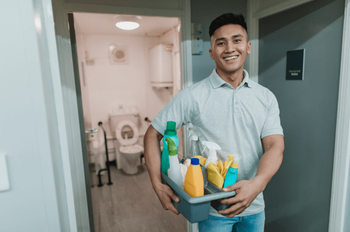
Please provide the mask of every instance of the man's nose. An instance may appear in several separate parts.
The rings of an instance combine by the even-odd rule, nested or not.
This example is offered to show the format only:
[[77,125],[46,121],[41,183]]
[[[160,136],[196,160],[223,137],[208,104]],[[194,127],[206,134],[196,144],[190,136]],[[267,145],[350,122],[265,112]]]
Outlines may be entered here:
[[235,49],[235,45],[231,42],[228,42],[226,47],[226,51],[224,52],[229,53],[234,52],[236,48]]

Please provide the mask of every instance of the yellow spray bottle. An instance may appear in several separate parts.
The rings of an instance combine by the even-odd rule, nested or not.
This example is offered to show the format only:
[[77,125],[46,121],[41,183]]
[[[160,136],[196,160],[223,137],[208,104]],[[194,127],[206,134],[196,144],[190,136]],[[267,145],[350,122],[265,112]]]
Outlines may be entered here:
[[204,185],[203,174],[201,168],[199,164],[199,159],[197,158],[192,158],[191,160],[191,164],[188,169],[185,177],[184,190],[187,193],[192,197],[196,197],[205,195],[204,194]]

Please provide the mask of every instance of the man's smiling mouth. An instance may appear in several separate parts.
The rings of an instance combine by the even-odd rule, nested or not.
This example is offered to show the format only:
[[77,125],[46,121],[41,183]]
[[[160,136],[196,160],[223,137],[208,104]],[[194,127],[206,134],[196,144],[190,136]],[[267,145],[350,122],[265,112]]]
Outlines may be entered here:
[[236,55],[237,56],[224,57],[224,60],[228,61],[236,59],[238,56]]

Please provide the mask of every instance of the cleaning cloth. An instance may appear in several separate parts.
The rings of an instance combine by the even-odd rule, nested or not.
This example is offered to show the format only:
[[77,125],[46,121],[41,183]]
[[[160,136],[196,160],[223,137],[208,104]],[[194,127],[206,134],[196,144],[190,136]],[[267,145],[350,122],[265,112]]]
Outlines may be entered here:
[[229,154],[231,155],[228,155],[228,161],[224,161],[224,163],[223,164],[221,160],[216,162],[218,163],[217,164],[211,163],[207,166],[208,180],[218,187],[221,188],[223,187],[224,182],[227,171],[233,161],[233,155]]

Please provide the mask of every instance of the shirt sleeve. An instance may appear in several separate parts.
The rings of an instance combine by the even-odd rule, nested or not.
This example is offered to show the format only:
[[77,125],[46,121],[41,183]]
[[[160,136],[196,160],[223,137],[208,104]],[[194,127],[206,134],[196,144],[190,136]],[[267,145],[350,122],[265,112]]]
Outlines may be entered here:
[[191,122],[191,117],[192,101],[190,93],[188,89],[186,89],[181,91],[173,97],[171,101],[166,105],[154,119],[151,124],[157,131],[163,135],[165,131],[166,127],[167,121],[176,121],[176,129],[179,129],[183,125],[185,125]]
[[262,129],[261,135],[261,139],[267,136],[272,135],[279,134],[283,135],[283,131],[280,120],[280,113],[277,100],[273,93],[270,92],[270,94],[268,100],[267,116]]

